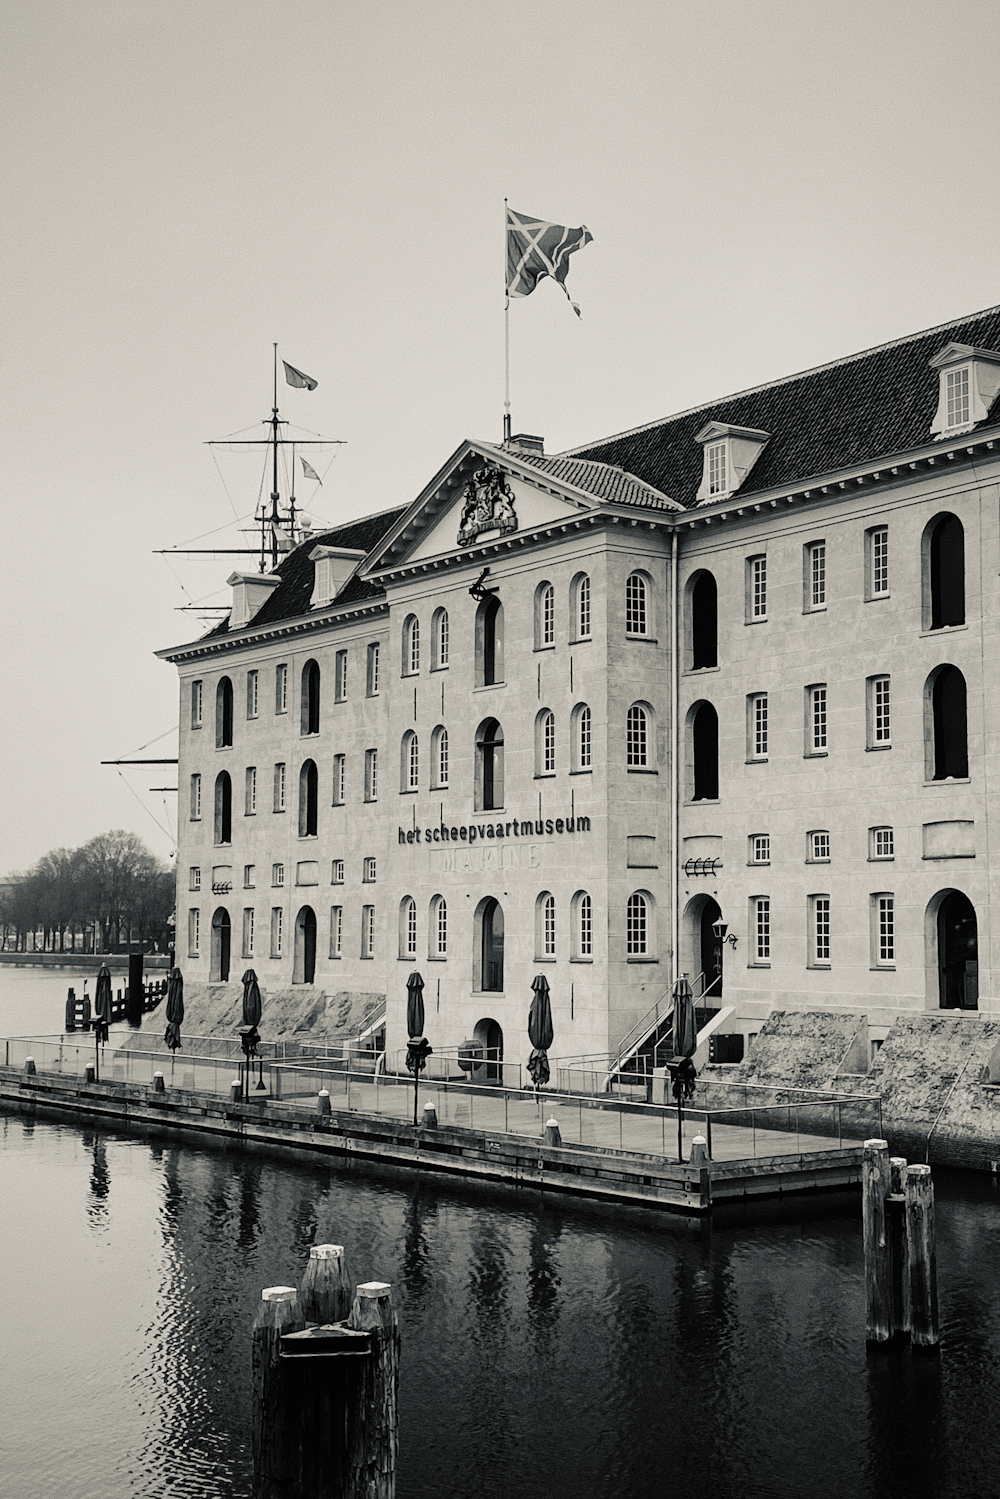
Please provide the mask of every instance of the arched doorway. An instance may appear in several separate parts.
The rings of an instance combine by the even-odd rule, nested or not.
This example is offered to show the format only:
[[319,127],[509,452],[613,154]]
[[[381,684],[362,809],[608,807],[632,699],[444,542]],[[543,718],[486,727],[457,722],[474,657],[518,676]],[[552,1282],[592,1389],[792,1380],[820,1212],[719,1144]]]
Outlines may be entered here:
[[485,1067],[477,1069],[481,1081],[484,1074],[486,1081],[503,1082],[503,1035],[502,1028],[494,1019],[487,1017],[477,1022],[473,1034],[473,1038],[481,1049],[485,1060]]
[[502,992],[504,985],[504,923],[503,910],[496,899],[490,898],[485,904],[482,914],[482,951],[481,986],[483,990]]
[[961,892],[952,889],[943,899],[937,912],[937,942],[939,1003],[941,1008],[978,1009],[978,934],[975,910],[968,898]]
[[293,972],[293,983],[311,985],[315,980],[316,936],[317,926],[315,913],[311,907],[305,906],[300,910],[296,919]]
[[703,996],[713,1005],[718,1005],[721,999],[723,986],[723,943],[713,930],[713,925],[721,916],[721,910],[716,901],[709,897],[703,905],[700,920],[700,971],[703,975],[703,984],[697,987],[696,998],[700,1000]]
[[228,982],[230,967],[231,937],[231,924],[228,911],[224,908],[217,908],[212,919],[211,963],[210,982]]

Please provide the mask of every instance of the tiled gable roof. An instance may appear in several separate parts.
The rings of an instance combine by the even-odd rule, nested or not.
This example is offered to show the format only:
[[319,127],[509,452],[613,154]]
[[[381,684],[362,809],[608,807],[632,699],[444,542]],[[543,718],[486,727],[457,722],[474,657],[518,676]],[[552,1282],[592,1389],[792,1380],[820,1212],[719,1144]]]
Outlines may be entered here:
[[546,456],[518,451],[518,458],[552,477],[590,493],[597,498],[620,504],[667,510],[678,508],[669,497],[634,475],[608,462],[588,460],[580,457]]
[[[706,405],[561,455],[563,460],[587,458],[626,469],[689,508],[693,506],[702,475],[704,450],[694,437],[708,421],[766,430],[771,437],[740,491],[741,495],[793,484],[815,476],[927,444],[938,401],[939,373],[928,365],[930,358],[952,340],[991,350],[1000,350],[1000,307],[986,311]],[[1000,413],[1000,396],[996,398],[990,418]]]

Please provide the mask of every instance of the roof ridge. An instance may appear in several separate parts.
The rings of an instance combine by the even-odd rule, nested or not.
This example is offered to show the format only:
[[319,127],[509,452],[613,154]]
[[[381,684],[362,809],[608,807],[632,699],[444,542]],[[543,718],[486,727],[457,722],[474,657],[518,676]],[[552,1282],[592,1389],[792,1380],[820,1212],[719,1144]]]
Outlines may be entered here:
[[677,412],[669,413],[651,421],[597,440],[590,440],[551,456],[556,457],[573,457],[578,454],[589,452],[624,438],[632,437],[695,414],[744,397],[779,388],[809,376],[845,366],[880,352],[900,347],[939,332],[943,332],[1000,312],[1000,303],[977,312],[882,343],[794,373],[713,398]]

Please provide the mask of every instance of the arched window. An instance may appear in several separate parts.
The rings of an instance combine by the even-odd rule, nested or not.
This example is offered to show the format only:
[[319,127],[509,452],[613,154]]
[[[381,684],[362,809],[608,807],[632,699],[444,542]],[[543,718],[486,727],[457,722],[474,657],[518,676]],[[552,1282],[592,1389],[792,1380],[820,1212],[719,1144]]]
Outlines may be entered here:
[[401,790],[405,792],[417,791],[419,783],[419,752],[418,737],[413,730],[406,732],[403,736],[401,744]]
[[554,587],[550,582],[544,581],[537,586],[535,593],[534,641],[535,650],[552,646],[555,642],[555,606]]
[[628,709],[626,743],[628,768],[643,768],[649,765],[648,722],[646,709],[642,705],[634,704]]
[[431,770],[432,786],[439,788],[446,787],[449,783],[449,739],[447,729],[443,726],[438,726],[433,732],[431,744]]
[[938,667],[929,677],[925,686],[925,774],[927,781],[969,777],[967,721],[967,695],[965,678],[958,668],[950,664]]
[[572,638],[576,640],[591,639],[591,583],[588,574],[580,573],[573,581],[571,588],[571,616]]
[[963,624],[965,619],[964,528],[957,516],[947,513],[932,520],[925,529],[922,540],[923,606],[923,629],[930,630]]
[[547,891],[543,891],[538,895],[535,905],[535,953],[536,959],[554,958],[556,954],[556,908],[554,895]]
[[591,896],[586,891],[577,891],[573,898],[572,905],[572,956],[577,959],[590,959],[593,954],[593,909]]
[[717,587],[715,578],[710,572],[704,571],[698,574],[690,591],[689,600],[691,643],[691,669],[699,669],[718,666],[717,635]]
[[476,912],[476,923],[478,927],[478,974],[474,974],[474,987],[486,991],[502,992],[504,985],[504,917],[502,908],[495,898],[489,897],[482,901]]
[[504,742],[502,728],[496,719],[491,718],[484,721],[476,735],[476,809],[482,811],[501,809],[504,805]]
[[401,902],[400,908],[399,931],[399,957],[404,958],[415,958],[417,950],[417,916],[415,899],[406,895]]
[[415,615],[409,615],[404,622],[402,642],[403,659],[402,664],[402,672],[404,676],[418,674],[420,667],[420,637],[419,622]]
[[431,899],[429,915],[429,956],[433,958],[443,958],[447,956],[447,901],[442,895],[436,895]]
[[318,771],[315,762],[309,758],[301,767],[299,784],[299,837],[316,836],[317,832],[318,804]]
[[310,660],[303,666],[301,681],[301,735],[319,734],[320,682],[320,668],[315,660]]
[[572,718],[572,769],[585,771],[592,769],[592,717],[589,705],[579,704],[574,707]]
[[637,572],[629,575],[626,584],[626,634],[644,636],[649,634],[648,588],[646,579],[643,574]]
[[498,598],[492,596],[482,601],[477,611],[475,626],[476,656],[476,686],[482,686],[504,682],[504,644],[503,607]]
[[719,795],[718,716],[711,703],[701,702],[694,710],[691,716],[692,800],[715,800]]
[[635,892],[628,898],[626,916],[626,957],[645,957],[651,955],[651,944],[652,934],[650,921],[651,897],[644,892]]
[[233,743],[233,690],[231,681],[228,677],[224,677],[218,682],[216,698],[216,747],[231,747]]
[[535,775],[550,775],[556,772],[555,721],[553,713],[548,709],[543,709],[536,715],[535,726]]
[[215,785],[215,817],[214,838],[215,844],[229,844],[232,840],[232,782],[228,772],[222,771],[217,777]]
[[432,669],[443,669],[449,666],[449,622],[448,611],[442,607],[434,612],[432,620]]

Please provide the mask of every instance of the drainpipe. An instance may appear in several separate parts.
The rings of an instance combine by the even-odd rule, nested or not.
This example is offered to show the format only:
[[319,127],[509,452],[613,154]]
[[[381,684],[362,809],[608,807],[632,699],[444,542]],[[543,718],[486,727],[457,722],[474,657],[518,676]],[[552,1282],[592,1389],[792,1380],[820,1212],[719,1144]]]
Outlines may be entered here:
[[680,740],[679,715],[679,664],[678,551],[678,534],[675,528],[671,535],[670,641],[672,748],[670,782],[671,840],[671,881],[672,965],[673,981],[679,977],[679,760]]

